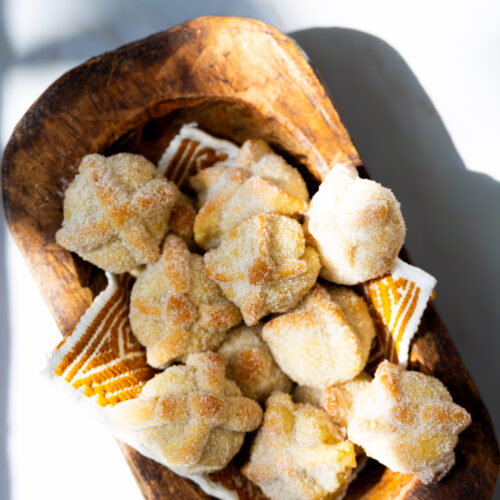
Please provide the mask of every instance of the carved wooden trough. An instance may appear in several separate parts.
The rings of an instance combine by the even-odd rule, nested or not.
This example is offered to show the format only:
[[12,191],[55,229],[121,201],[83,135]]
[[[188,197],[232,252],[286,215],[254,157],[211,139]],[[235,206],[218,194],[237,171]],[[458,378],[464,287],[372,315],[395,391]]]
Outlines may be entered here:
[[[3,196],[8,224],[64,336],[73,328],[103,284],[101,272],[61,248],[53,240],[62,219],[61,193],[64,180],[73,176],[82,157],[87,153],[129,151],[143,154],[155,163],[182,123],[197,121],[202,129],[239,143],[248,138],[263,138],[302,171],[313,189],[336,162],[361,166],[362,162],[325,90],[295,43],[275,29],[261,22],[239,18],[204,17],[128,45],[90,60],[61,77],[32,106],[17,126],[5,150],[2,166]],[[441,483],[425,486],[412,476],[394,473],[374,463],[367,467],[349,489],[347,498],[380,499],[400,498],[439,499],[478,499],[490,497],[498,474],[499,456],[495,435],[486,408],[434,308],[431,304],[426,311],[411,351],[411,367],[436,376],[447,385],[455,401],[472,413],[472,424],[460,437],[456,465]],[[198,487],[122,444],[124,453],[146,499],[199,499],[207,497]],[[228,486],[238,490],[242,499],[259,497],[257,489],[249,487],[234,464],[215,477]]]

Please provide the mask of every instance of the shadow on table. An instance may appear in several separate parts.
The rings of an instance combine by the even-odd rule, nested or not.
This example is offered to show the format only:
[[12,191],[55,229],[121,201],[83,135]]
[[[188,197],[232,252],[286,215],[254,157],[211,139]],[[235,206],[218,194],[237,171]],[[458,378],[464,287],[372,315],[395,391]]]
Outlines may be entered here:
[[415,263],[433,274],[438,280],[436,305],[465,363],[472,375],[488,407],[497,431],[500,427],[500,399],[498,395],[498,378],[500,307],[500,184],[489,176],[467,170],[434,106],[408,65],[394,49],[378,38],[355,30],[336,28],[314,28],[290,34],[307,54],[332,96],[336,108],[355,143],[371,176],[394,191],[402,206],[407,225],[406,245]]

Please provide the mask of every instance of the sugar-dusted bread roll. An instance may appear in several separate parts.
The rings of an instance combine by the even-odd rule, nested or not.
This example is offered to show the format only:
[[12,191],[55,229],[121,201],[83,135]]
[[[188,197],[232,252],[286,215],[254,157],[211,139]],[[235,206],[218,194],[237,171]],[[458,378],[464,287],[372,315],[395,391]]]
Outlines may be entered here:
[[226,296],[240,308],[245,323],[249,326],[256,324],[261,318],[270,313],[285,311],[294,306],[315,283],[319,270],[319,260],[316,250],[306,245],[302,227],[297,221],[289,217],[275,214],[260,214],[243,220],[226,234],[219,247],[208,252],[204,255],[205,269],[208,276],[220,285]]
[[196,242],[204,249],[215,248],[219,245],[225,234],[241,221],[248,217],[262,213],[275,213],[294,216],[305,212],[308,207],[309,195],[304,181],[298,171],[286,163],[283,158],[275,154],[265,142],[258,140],[249,140],[244,143],[232,167],[218,165],[202,170],[190,179],[191,184],[198,194],[200,211],[196,217],[194,228]]
[[321,276],[334,283],[352,285],[367,281],[390,272],[396,258],[405,238],[405,225],[398,202],[390,190],[373,181],[359,178],[355,168],[337,164],[328,174],[313,197],[308,211],[305,217],[305,229],[310,241],[319,252],[321,261]]
[[110,409],[110,421],[118,431],[132,433],[141,446],[160,462],[177,471],[191,474],[212,472],[224,468],[243,445],[245,433],[254,430],[260,425],[262,418],[262,410],[256,402],[242,396],[236,384],[224,378],[224,364],[220,356],[210,352],[189,355],[185,365],[178,365],[170,367],[147,382],[138,398],[120,403]]
[[258,324],[252,327],[244,326],[237,327],[228,333],[226,339],[218,349],[218,353],[226,363],[226,376],[237,383],[244,396],[263,402],[274,391],[290,392],[293,384],[289,377],[285,375],[275,362],[269,349],[261,337],[262,324]]
[[156,263],[148,265],[133,285],[130,304],[130,324],[133,332],[141,344],[146,347],[148,363],[157,368],[164,367],[176,360],[184,360],[188,354],[217,348],[222,341],[227,330],[241,322],[242,317],[238,308],[224,296],[219,286],[205,274],[202,257],[189,251],[184,241],[178,236],[171,234],[165,240],[160,259]]
[[340,498],[348,484],[352,470],[357,465],[353,444],[344,440],[337,427],[323,410],[307,404],[295,404],[289,395],[279,392],[274,392],[267,401],[263,424],[256,437],[250,452],[250,460],[242,469],[243,474],[258,485],[271,500],[315,500]]
[[79,173],[67,188],[64,197],[64,217],[61,229],[56,234],[56,241],[62,246],[102,269],[115,273],[130,271],[142,264],[155,262],[159,257],[159,247],[167,231],[170,213],[179,196],[179,191],[175,185],[157,174],[155,166],[142,156],[128,153],[120,153],[106,158],[98,154],[91,154],[84,157],[79,167]]
[[472,422],[468,412],[454,402],[444,385],[436,378],[412,371],[406,371],[394,364],[384,360],[378,367],[373,381],[360,392],[356,398],[353,411],[348,420],[348,438],[363,448],[368,456],[375,459],[393,471],[416,474],[422,482],[427,483],[442,479],[452,467],[455,461],[454,449],[458,441],[458,435]]
[[375,335],[375,328],[366,303],[363,298],[347,287],[331,286],[327,288],[317,284],[294,309],[269,321],[263,328],[262,336],[269,346],[280,368],[298,384],[320,389],[352,379],[362,371],[367,361],[372,341]]

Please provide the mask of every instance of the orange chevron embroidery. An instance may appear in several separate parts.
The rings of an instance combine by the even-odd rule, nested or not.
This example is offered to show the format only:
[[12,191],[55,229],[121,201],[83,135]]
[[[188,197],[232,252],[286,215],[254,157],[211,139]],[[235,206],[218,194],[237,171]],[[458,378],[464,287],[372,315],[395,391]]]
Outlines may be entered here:
[[89,329],[84,336],[90,345],[87,350],[84,351],[80,359],[71,369],[67,376],[65,377],[67,382],[71,382],[78,371],[83,368],[86,363],[95,352],[114,321],[114,312],[122,306],[119,299],[112,306],[105,318],[104,324],[97,326],[95,330]]
[[154,376],[157,372],[147,364],[145,351],[132,334],[128,318],[130,289],[132,280],[129,276],[116,277],[116,285],[117,289],[105,303],[95,302],[90,306],[100,308],[91,324],[82,333],[80,324],[58,345],[58,349],[67,348],[68,339],[73,335],[81,335],[74,347],[65,354],[54,372],[63,377],[73,388],[82,390],[85,396],[96,398],[97,403],[102,406],[113,405],[119,402],[138,396],[145,382]]
[[382,313],[384,321],[387,325],[390,321],[392,308],[390,297],[390,291],[389,284],[387,284],[382,280],[378,285],[379,293],[382,309]]
[[364,289],[366,294],[382,325],[386,337],[381,339],[384,347],[386,357],[390,360],[397,360],[400,350],[400,345],[408,324],[414,312],[418,302],[420,294],[420,288],[413,282],[401,277],[395,280],[390,276],[386,276],[369,282]]
[[399,352],[399,344],[401,340],[407,325],[414,312],[415,309],[418,302],[420,292],[420,288],[416,287],[414,295],[409,307],[401,324],[399,332],[396,339],[397,344],[398,348],[398,354]]
[[[102,322],[104,317],[108,314],[109,310],[102,309],[88,328],[86,332],[75,345],[71,351],[67,353],[58,367],[56,374],[61,376],[71,364],[85,349],[95,332],[97,327]],[[120,290],[117,290],[108,303],[110,308],[114,302],[119,300],[120,294]],[[73,329],[59,345],[58,348],[62,347],[66,341],[74,333]]]
[[100,346],[96,348],[95,352],[90,354],[91,358],[84,368],[81,369],[83,373],[87,372],[93,369],[110,362],[120,357],[120,352],[118,345],[119,332],[118,330],[121,323],[128,320],[128,308],[124,308],[116,312],[116,314],[112,319],[112,321],[106,329],[103,328],[102,334],[107,336],[108,338],[102,342]]
[[405,309],[413,294],[413,291],[415,287],[415,283],[411,282],[409,288],[405,292],[403,296],[403,300],[401,304],[399,304],[400,300],[396,302],[395,307],[397,308],[396,315],[394,321],[394,325],[396,326],[398,324],[399,320]]
[[209,147],[200,147],[200,142],[189,139],[183,139],[167,167],[165,175],[167,178],[175,182],[182,188],[188,178],[203,169],[211,166],[218,162],[226,160],[228,157],[227,153],[217,151]]
[[199,145],[199,141],[193,141],[187,140],[186,151],[182,159],[175,168],[173,175],[172,180],[180,185],[180,180],[185,172],[189,172],[189,165],[191,164],[193,156],[196,150]]
[[174,174],[185,152],[187,147],[190,142],[187,138],[181,141],[181,142],[169,165],[168,165],[165,173],[166,177],[172,180],[174,179]]
[[123,354],[127,355],[139,352],[143,353],[144,351],[143,347],[139,345],[135,337],[132,332],[129,323],[125,323],[120,327],[120,331],[122,342],[122,346]]
[[395,352],[393,339],[386,327],[386,317],[384,317],[384,304],[388,299],[387,294],[384,294],[384,290],[379,287],[379,280],[375,280],[365,285],[364,290],[371,305],[377,319],[377,347],[376,352],[372,353],[374,357],[373,361],[377,364],[384,358],[391,360],[394,360]]
[[196,155],[193,162],[195,166],[194,172],[192,170],[191,176],[203,169],[209,167],[213,165],[217,162],[226,160],[228,156],[227,153],[217,152],[211,148],[205,147],[196,152]]
[[140,385],[133,386],[129,389],[125,390],[118,394],[108,395],[98,395],[97,399],[97,403],[102,407],[107,406],[112,406],[120,402],[129,400],[138,397],[140,393],[145,382]]
[[117,362],[108,366],[101,371],[92,374],[88,376],[74,381],[72,384],[74,388],[87,387],[93,392],[100,388],[105,389],[109,392],[113,392],[121,388],[125,388],[122,383],[134,379],[130,375],[130,370],[142,369],[150,371],[152,375],[157,372],[145,364],[145,356],[139,356],[135,358]]

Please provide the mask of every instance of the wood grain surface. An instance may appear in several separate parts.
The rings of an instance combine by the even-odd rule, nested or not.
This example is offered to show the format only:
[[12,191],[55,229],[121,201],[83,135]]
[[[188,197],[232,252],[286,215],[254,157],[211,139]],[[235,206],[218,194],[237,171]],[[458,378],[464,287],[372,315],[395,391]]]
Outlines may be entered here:
[[[60,247],[54,242],[54,235],[62,220],[62,193],[74,175],[81,158],[89,152],[138,151],[155,162],[182,122],[196,120],[205,130],[240,143],[246,138],[261,138],[266,140],[304,173],[312,190],[336,162],[360,166],[361,161],[326,92],[297,46],[280,32],[263,23],[249,19],[204,17],[123,47],[90,60],[61,77],[32,106],[17,126],[5,150],[2,165],[3,198],[8,224],[64,336],[72,329],[103,285],[101,272]],[[436,376],[446,384],[456,402],[472,414],[472,424],[460,437],[455,468],[440,483],[425,486],[412,476],[393,473],[374,463],[370,463],[349,490],[348,499],[418,498],[423,499],[481,499],[490,497],[498,474],[499,462],[498,446],[488,412],[433,306],[428,306],[411,351],[411,367]],[[207,497],[198,487],[121,443],[122,450],[146,499],[199,499]],[[251,498],[254,490],[243,487],[240,498]],[[236,473],[238,467],[233,466],[221,475]]]

